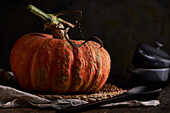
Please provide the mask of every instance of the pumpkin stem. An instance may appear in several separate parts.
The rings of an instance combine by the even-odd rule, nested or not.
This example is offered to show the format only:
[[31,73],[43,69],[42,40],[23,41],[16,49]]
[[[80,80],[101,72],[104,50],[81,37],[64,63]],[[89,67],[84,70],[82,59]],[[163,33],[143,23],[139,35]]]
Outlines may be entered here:
[[34,14],[39,17],[46,23],[50,24],[52,21],[52,17],[39,9],[32,5],[28,5],[27,8],[28,10]]
[[[65,38],[65,33],[64,29],[65,29],[63,24],[65,24],[71,27],[72,29],[73,27],[74,29],[75,25],[60,18],[57,17],[60,15],[62,15],[66,13],[70,13],[68,12],[61,12],[57,14],[48,14],[44,12],[32,5],[28,5],[28,10],[43,20],[44,26],[45,26],[44,29],[45,31],[46,28],[51,29],[52,33],[52,34],[56,35],[54,34],[58,34],[55,36],[54,37],[62,39]],[[54,33],[54,29],[57,29],[55,28],[59,28],[61,29],[57,32],[59,33]],[[68,35],[67,38],[69,38]]]
[[[69,38],[68,33],[69,27],[65,28],[63,24],[65,24],[71,27],[72,28],[76,27],[77,25],[80,30],[81,35],[84,39],[85,38],[82,32],[82,30],[81,26],[79,22],[79,20],[82,16],[82,11],[78,10],[64,11],[60,12],[56,14],[48,14],[44,12],[32,5],[28,5],[28,10],[43,20],[44,24],[44,31],[46,28],[51,29],[51,32],[54,38],[65,39],[72,45],[76,47],[80,47],[89,41],[94,39],[98,41],[100,43],[101,47],[103,47],[103,43],[98,37],[94,36],[90,38],[85,40],[82,44],[78,45],[70,41]],[[77,20],[76,21],[76,25],[75,25],[60,18],[58,18],[58,16],[63,15],[67,13],[71,13],[74,12],[79,13],[79,16]]]

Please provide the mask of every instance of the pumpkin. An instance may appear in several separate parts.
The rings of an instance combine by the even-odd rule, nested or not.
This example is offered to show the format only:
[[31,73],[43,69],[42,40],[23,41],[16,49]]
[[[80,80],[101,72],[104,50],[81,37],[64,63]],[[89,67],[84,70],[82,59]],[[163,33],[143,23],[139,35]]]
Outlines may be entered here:
[[[84,92],[95,92],[99,90],[104,85],[108,78],[110,70],[110,66],[111,62],[110,57],[107,51],[99,44],[93,41],[87,41],[79,40],[77,41],[69,39],[68,35],[63,35],[63,29],[59,29],[60,30],[55,29],[51,29],[53,34],[53,35],[42,33],[30,33],[23,36],[16,42],[11,52],[10,57],[10,62],[11,68],[14,74],[14,76],[19,83],[22,88],[27,91],[32,91],[44,93],[52,92],[53,93],[59,93],[59,94],[63,93]],[[54,21],[50,24],[46,24],[46,28],[52,28],[52,25],[54,25]],[[63,28],[63,24],[57,23],[58,25],[61,24]],[[36,8],[32,6],[28,6],[31,7]]]

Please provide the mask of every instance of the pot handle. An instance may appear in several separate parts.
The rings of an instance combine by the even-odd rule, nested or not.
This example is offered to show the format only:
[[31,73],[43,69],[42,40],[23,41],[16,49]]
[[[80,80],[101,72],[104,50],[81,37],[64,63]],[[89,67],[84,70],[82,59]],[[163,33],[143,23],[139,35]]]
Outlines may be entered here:
[[139,71],[138,71],[134,69],[127,69],[127,72],[133,74],[139,74]]
[[163,48],[163,46],[164,45],[159,42],[155,42],[155,48],[159,50],[162,46]]
[[147,55],[145,53],[144,54],[142,50],[139,50],[139,53],[145,58],[151,61],[155,61],[156,59],[157,58]]

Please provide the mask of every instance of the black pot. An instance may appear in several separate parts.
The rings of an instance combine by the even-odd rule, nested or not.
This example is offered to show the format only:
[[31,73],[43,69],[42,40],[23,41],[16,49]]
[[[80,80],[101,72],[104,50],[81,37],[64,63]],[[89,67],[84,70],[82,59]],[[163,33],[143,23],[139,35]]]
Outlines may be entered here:
[[166,85],[169,77],[169,70],[170,70],[169,68],[155,69],[145,69],[139,68],[136,68],[128,70],[129,74],[130,72],[131,74],[132,81],[134,85],[156,85],[161,86],[161,87]]
[[155,45],[155,47],[145,44],[138,44],[135,51],[132,59],[132,63],[135,67],[140,68],[168,68],[170,65],[170,57],[167,53],[160,49],[162,48],[160,47],[164,46],[158,42],[156,42]]

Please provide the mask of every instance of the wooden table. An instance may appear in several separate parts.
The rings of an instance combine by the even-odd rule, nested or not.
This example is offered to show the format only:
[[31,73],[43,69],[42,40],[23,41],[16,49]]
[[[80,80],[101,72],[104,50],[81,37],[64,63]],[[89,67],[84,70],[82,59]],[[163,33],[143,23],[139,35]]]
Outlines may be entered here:
[[[161,104],[159,106],[155,107],[116,107],[100,108],[95,108],[91,110],[81,111],[82,112],[78,111],[76,112],[79,113],[170,113],[170,81],[169,83],[166,87],[162,88],[161,95],[160,93],[159,99]],[[11,108],[7,109],[0,109],[0,113],[58,113],[53,109],[47,109],[45,110],[33,108]]]

